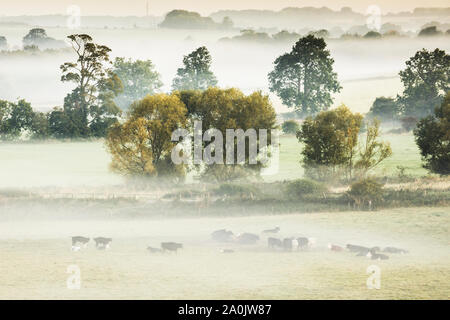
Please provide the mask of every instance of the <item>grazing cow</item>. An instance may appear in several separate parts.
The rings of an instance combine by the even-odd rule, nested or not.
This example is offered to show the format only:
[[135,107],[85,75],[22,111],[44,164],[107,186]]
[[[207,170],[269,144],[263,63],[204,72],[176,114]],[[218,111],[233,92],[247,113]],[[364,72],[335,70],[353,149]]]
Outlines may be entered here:
[[98,237],[94,238],[94,239],[96,246],[96,248],[100,250],[107,249],[108,249],[112,240],[112,238]]
[[283,249],[286,251],[292,251],[293,247],[293,239],[291,238],[287,238],[283,239]]
[[237,241],[238,243],[243,244],[252,244],[256,243],[259,239],[259,236],[254,234],[248,233],[244,233],[239,235],[238,234]]
[[161,253],[163,252],[162,249],[158,248],[156,248],[148,246],[147,249],[150,253]]
[[283,248],[283,242],[279,239],[271,237],[269,237],[268,240],[268,247],[271,248],[280,247],[278,248]]
[[234,253],[234,250],[230,249],[223,249],[219,252],[224,253]]
[[407,250],[393,247],[385,247],[383,250],[383,252],[392,253],[396,253],[405,254],[409,252]]
[[169,242],[163,242],[161,243],[161,247],[163,251],[163,252],[168,251],[172,251],[176,253],[178,249],[183,248],[183,245],[181,243]]
[[340,252],[344,250],[343,247],[339,246],[340,245],[328,244],[328,247],[331,251]]
[[306,237],[299,237],[298,239],[297,237],[298,247],[298,248],[303,250],[307,248],[309,243],[309,239]]
[[346,247],[350,252],[366,252],[366,253],[370,250],[369,248],[357,245],[347,244]]
[[72,247],[74,247],[78,244],[80,244],[86,247],[90,239],[90,238],[85,237],[81,236],[73,236],[72,239]]
[[268,229],[261,232],[263,233],[277,233],[281,230],[280,229],[278,226],[272,229]]
[[376,253],[376,251],[372,249],[365,255],[373,260],[388,260],[389,258],[390,257],[384,254]]
[[232,231],[228,231],[225,229],[215,230],[211,235],[212,239],[219,242],[228,242],[233,240],[234,235]]

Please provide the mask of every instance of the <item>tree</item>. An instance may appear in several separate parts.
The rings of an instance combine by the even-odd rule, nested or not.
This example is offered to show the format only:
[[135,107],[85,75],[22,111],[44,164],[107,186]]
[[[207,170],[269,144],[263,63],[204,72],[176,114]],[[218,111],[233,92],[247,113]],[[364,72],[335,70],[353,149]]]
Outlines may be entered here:
[[214,22],[213,18],[207,17],[202,17],[199,13],[190,11],[182,10],[173,10],[166,14],[164,20],[158,26],[163,28],[184,29],[214,29],[222,27],[220,24]]
[[49,129],[49,125],[48,116],[46,113],[40,112],[34,112],[31,126],[32,138],[35,139],[44,139],[48,138],[50,134]]
[[41,28],[34,28],[29,31],[27,35],[24,36],[23,41],[23,46],[34,46],[32,45],[38,46],[43,41],[48,38],[48,37],[45,30]]
[[210,53],[206,47],[200,47],[188,55],[183,58],[184,67],[177,70],[177,76],[174,78],[172,86],[174,90],[205,90],[210,87],[213,87],[217,85],[217,79],[210,69],[212,60]]
[[286,134],[296,134],[300,127],[297,121],[293,120],[286,120],[288,121],[284,121],[282,125],[282,131]]
[[426,27],[422,29],[421,29],[418,35],[419,36],[432,36],[441,35],[442,33],[441,31],[437,30],[437,26],[428,26],[430,27]]
[[48,49],[54,49],[65,48],[66,44],[62,41],[56,40],[54,38],[48,37],[46,31],[41,28],[32,28],[29,32],[23,39],[23,46],[25,50]]
[[270,90],[278,95],[284,104],[290,107],[295,107],[302,115],[311,115],[328,108],[333,102],[331,95],[333,93],[339,92],[341,88],[337,79],[337,75],[333,70],[333,66],[334,60],[330,57],[330,53],[326,48],[326,44],[323,38],[317,38],[312,35],[309,35],[300,39],[293,47],[291,53],[286,53],[280,56],[274,61],[275,67],[273,71],[269,73]]
[[383,36],[380,33],[372,30],[372,31],[367,32],[364,36],[364,38],[369,39],[379,39]]
[[353,114],[346,106],[342,105],[336,109],[319,113],[314,119],[310,117],[305,120],[297,134],[297,139],[305,145],[302,151],[302,160],[306,175],[316,180],[322,180],[335,179],[344,175],[350,180],[355,156],[357,152],[358,135],[362,123],[363,117],[358,113]]
[[367,127],[365,140],[363,144],[360,144],[359,159],[355,163],[355,168],[358,172],[356,173],[361,177],[365,177],[368,172],[379,164],[384,160],[392,155],[392,150],[388,142],[382,142],[377,140],[380,134],[379,127],[380,124],[379,121],[375,119],[370,123],[365,127]]
[[148,95],[143,99],[132,104],[128,118],[123,124],[117,123],[112,126],[108,134],[106,142],[107,147],[112,156],[111,170],[133,177],[158,177],[167,176],[181,178],[185,176],[185,167],[181,165],[176,165],[170,160],[171,151],[175,144],[171,139],[172,132],[179,128],[184,128],[187,123],[187,109],[177,95],[156,94],[152,96]]
[[[210,164],[202,171],[201,167],[198,168],[202,179],[221,181],[227,181],[246,178],[249,176],[258,176],[263,165],[259,160],[256,164],[250,164],[249,143],[246,142],[244,160],[242,165],[237,165],[237,138],[234,142],[234,160],[232,164],[227,164],[226,153],[226,135],[227,129],[242,129],[244,133],[249,129],[253,129],[258,133],[260,129],[266,129],[268,134],[267,139],[267,144],[271,144],[271,130],[276,128],[276,113],[267,95],[264,95],[260,92],[254,92],[249,95],[245,95],[239,90],[234,88],[228,89],[210,88],[202,92],[200,91],[182,91],[178,93],[182,101],[186,104],[190,121],[197,120],[202,121],[202,133],[213,128],[219,130],[223,136],[223,141],[222,150],[224,151],[219,163]],[[215,141],[203,141],[203,150],[215,143]],[[259,145],[261,136],[257,134],[256,141],[258,153],[263,145]]]
[[432,172],[444,175],[450,174],[450,93],[447,94],[440,107],[436,108],[435,114],[420,120],[414,132],[415,139],[421,153],[423,161],[425,162],[424,167]]
[[[64,135],[69,134],[69,137],[78,137],[101,136],[105,134],[105,124],[103,120],[109,123],[120,114],[120,110],[114,102],[114,97],[124,89],[119,78],[105,66],[110,62],[109,57],[110,49],[105,46],[93,43],[91,36],[84,34],[75,34],[68,37],[77,56],[77,62],[67,62],[60,66],[62,72],[61,81],[66,82],[72,82],[76,84],[76,88],[69,94],[65,97],[63,111],[65,114],[64,118],[57,115],[54,116],[61,120],[65,118],[70,122],[66,123],[71,126],[72,130],[64,130],[60,133]],[[60,123],[56,128],[61,128],[62,123]]]
[[23,131],[30,129],[32,122],[34,114],[31,104],[22,99],[15,103],[3,100],[0,100],[0,136],[4,139],[13,139],[19,137]]
[[363,125],[363,117],[358,113],[352,113],[346,106],[342,105],[336,109],[319,113],[314,119],[310,117],[305,120],[297,133],[297,137],[304,145],[302,152],[303,158],[302,160],[306,175],[316,180],[330,180],[344,178],[348,181],[355,179],[354,170],[359,178],[363,177],[372,169],[393,153],[388,143],[378,141],[379,135],[379,123],[376,119],[366,126],[366,137],[362,143],[359,142],[359,134]]
[[6,37],[2,36],[0,36],[0,51],[5,50],[8,48],[7,40]]
[[424,49],[418,52],[406,62],[406,68],[399,73],[402,82],[404,87],[404,92],[398,99],[402,108],[402,112],[404,116],[411,116],[424,117],[430,115],[441,102],[446,92],[450,90],[450,85],[449,81],[450,75],[450,56],[445,51],[437,49],[430,51]]
[[377,97],[373,103],[370,109],[368,116],[371,118],[376,118],[382,121],[393,121],[397,119],[400,113],[400,109],[398,104],[395,99],[391,98],[381,97]]
[[153,95],[162,87],[161,77],[159,73],[154,70],[154,66],[151,60],[141,60],[131,61],[133,60],[118,57],[114,60],[113,71],[123,83],[123,92],[117,96],[115,100],[118,106],[123,110],[128,109],[132,102],[142,99],[148,94]]

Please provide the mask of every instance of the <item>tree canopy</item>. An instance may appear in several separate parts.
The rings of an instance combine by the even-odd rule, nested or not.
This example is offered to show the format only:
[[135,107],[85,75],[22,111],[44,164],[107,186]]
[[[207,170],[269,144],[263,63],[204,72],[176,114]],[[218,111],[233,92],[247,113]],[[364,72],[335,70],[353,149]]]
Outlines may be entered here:
[[333,70],[334,60],[330,57],[330,53],[326,48],[325,40],[311,35],[299,39],[293,47],[291,51],[280,56],[274,61],[274,70],[268,74],[271,91],[277,94],[285,105],[296,108],[302,115],[311,115],[329,108],[333,101],[331,95],[340,91],[341,87],[337,79],[337,75]]
[[161,76],[154,68],[155,68],[151,60],[139,60],[133,61],[130,59],[126,60],[125,58],[119,57],[114,60],[113,71],[119,78],[123,85],[123,90],[114,100],[122,110],[128,109],[131,104],[135,101],[143,98],[148,94],[153,95],[162,87]]
[[202,46],[183,58],[183,67],[178,69],[176,77],[173,80],[172,86],[174,90],[205,90],[210,87],[213,87],[217,85],[217,79],[210,69],[212,61],[211,56],[207,48]]
[[418,52],[406,62],[406,68],[399,73],[404,89],[403,93],[398,99],[402,108],[402,113],[406,116],[411,116],[424,117],[432,114],[435,108],[439,106],[444,96],[450,89],[450,56],[443,50],[437,49],[430,51],[424,49]]
[[423,161],[425,162],[424,167],[432,172],[444,175],[450,174],[450,93],[447,94],[440,107],[436,108],[434,116],[433,114],[419,121],[417,127],[414,131],[415,139],[421,153]]
[[72,47],[76,54],[77,58],[76,62],[67,62],[60,66],[62,72],[61,81],[66,82],[71,82],[76,85],[75,89],[65,97],[63,109],[55,110],[55,115],[50,117],[50,129],[55,136],[68,137],[73,138],[95,136],[104,136],[108,127],[116,121],[116,117],[120,114],[120,110],[115,103],[114,99],[123,89],[122,83],[118,76],[112,72],[108,65],[110,63],[109,54],[111,50],[108,47],[94,43],[91,37],[85,34],[77,34],[68,36],[71,41]]
[[319,113],[315,118],[308,117],[302,124],[300,129],[297,133],[297,137],[304,146],[302,152],[302,162],[307,176],[317,180],[328,180],[339,179],[343,177],[348,181],[354,178],[354,171],[356,168],[358,176],[362,176],[392,154],[389,144],[378,141],[379,133],[379,122],[375,122],[368,126],[366,133],[366,137],[364,143],[358,143],[359,133],[363,123],[363,118],[361,114],[357,113],[352,113],[346,106],[342,105],[336,109]]
[[111,167],[113,171],[133,177],[156,177],[171,176],[175,178],[184,178],[186,168],[182,165],[176,165],[170,160],[171,151],[175,144],[171,139],[172,132],[179,128],[184,128],[187,123],[187,109],[177,95],[156,94],[152,96],[148,96],[132,104],[127,119],[123,124],[117,123],[112,126],[108,134],[106,142],[108,149],[112,156]]

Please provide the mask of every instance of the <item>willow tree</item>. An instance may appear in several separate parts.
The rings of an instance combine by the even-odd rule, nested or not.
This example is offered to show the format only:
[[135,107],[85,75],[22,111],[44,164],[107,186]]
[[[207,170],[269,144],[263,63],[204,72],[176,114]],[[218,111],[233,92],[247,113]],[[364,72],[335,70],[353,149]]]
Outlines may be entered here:
[[311,34],[298,40],[290,52],[279,56],[274,62],[274,69],[268,76],[271,91],[277,94],[284,104],[295,109],[302,115],[312,115],[329,108],[333,101],[332,94],[340,91],[341,87],[337,79],[337,75],[333,70],[334,60],[330,57],[330,53],[326,48],[326,44],[324,39],[315,37]]
[[175,165],[171,160],[171,151],[175,144],[171,140],[172,132],[177,129],[185,127],[187,122],[187,112],[186,108],[177,95],[156,94],[152,96],[149,95],[131,105],[127,120],[123,124],[117,123],[110,128],[106,142],[108,149],[112,156],[111,170],[132,177],[152,177],[171,176],[179,178],[184,177],[185,171],[183,165]]

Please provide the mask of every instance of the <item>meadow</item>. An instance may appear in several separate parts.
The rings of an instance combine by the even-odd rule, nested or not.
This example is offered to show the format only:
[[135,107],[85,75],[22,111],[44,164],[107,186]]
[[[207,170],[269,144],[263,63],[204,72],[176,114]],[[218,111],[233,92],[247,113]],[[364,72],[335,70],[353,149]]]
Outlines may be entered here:
[[[123,178],[109,170],[110,157],[102,140],[84,142],[49,142],[27,143],[1,143],[0,148],[0,188],[28,188],[48,186],[71,187],[96,187],[117,185],[123,183]],[[385,134],[380,138],[391,143],[393,156],[380,164],[375,173],[388,176],[395,176],[399,174],[398,166],[405,167],[405,174],[415,177],[423,176],[428,173],[422,166],[420,155],[412,134]],[[274,175],[265,176],[264,180],[269,182],[302,178],[304,173],[300,163],[301,145],[293,135],[285,135],[280,137],[280,156],[279,171]],[[187,181],[193,182],[192,174]]]
[[[191,299],[448,299],[450,295],[449,275],[450,256],[448,251],[450,214],[450,207],[440,208],[414,208],[379,211],[375,213],[363,212],[323,213],[280,215],[257,217],[171,219],[124,219],[72,220],[59,217],[48,219],[34,217],[28,220],[3,221],[0,225],[0,250],[2,254],[0,265],[0,299],[183,299],[187,297]],[[306,236],[318,239],[315,246],[305,251],[293,252],[274,251],[267,248],[266,239],[260,231],[279,225],[282,231],[276,236]],[[369,246],[394,246],[410,250],[407,254],[390,254],[390,260],[373,261],[365,257],[357,257],[349,252],[332,252],[327,249],[328,242],[343,246],[348,242]],[[219,244],[210,240],[210,232],[225,227],[236,232],[255,232],[262,237],[256,245]],[[111,248],[103,251],[96,250],[92,243],[85,249],[75,252],[70,250],[70,236],[76,235],[113,237]],[[177,241],[184,244],[184,248],[176,254],[151,254],[146,251],[146,245],[157,247],[161,241]],[[369,276],[366,269],[373,265],[380,267],[380,289],[368,289],[366,283]],[[68,289],[66,282],[70,275],[68,268],[74,265],[80,269],[81,289]],[[235,253],[225,254],[219,253],[222,248],[234,249]]]

